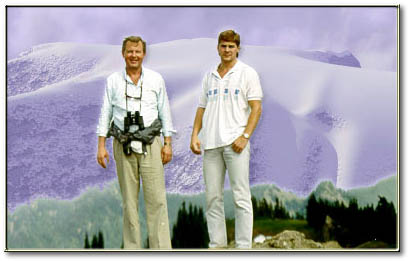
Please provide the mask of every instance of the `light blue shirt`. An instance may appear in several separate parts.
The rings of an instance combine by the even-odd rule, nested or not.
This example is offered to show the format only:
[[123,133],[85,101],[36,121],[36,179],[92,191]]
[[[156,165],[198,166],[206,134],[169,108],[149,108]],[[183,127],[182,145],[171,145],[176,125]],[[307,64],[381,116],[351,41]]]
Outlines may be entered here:
[[[106,87],[96,135],[106,137],[112,120],[122,130],[124,130],[124,118],[126,115],[126,97],[125,92],[127,83],[127,95],[138,98],[127,98],[127,109],[133,113],[140,110],[140,113],[143,117],[145,127],[150,126],[155,119],[160,118],[162,125],[162,132],[164,136],[170,136],[176,132],[173,127],[169,103],[164,80],[160,74],[142,66],[142,74],[136,86],[127,74],[125,70],[121,72],[116,72],[110,75],[107,79]],[[138,128],[130,128],[131,133]],[[141,95],[142,90],[142,100],[138,99]]]

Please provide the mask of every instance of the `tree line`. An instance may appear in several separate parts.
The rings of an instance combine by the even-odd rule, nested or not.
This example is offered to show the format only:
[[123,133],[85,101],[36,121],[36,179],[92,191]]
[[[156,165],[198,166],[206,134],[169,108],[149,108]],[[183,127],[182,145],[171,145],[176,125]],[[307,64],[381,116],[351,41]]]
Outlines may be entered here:
[[296,214],[296,216],[292,217],[285,207],[279,200],[276,196],[275,200],[275,204],[273,205],[272,203],[268,203],[266,199],[264,198],[258,201],[255,197],[251,197],[252,202],[254,219],[270,218],[273,219],[293,219],[291,218],[303,219],[303,216],[300,214]]
[[379,196],[378,206],[368,205],[364,207],[359,207],[357,199],[351,199],[347,207],[343,202],[337,201],[332,202],[321,199],[317,199],[315,195],[311,194],[308,199],[307,208],[306,207],[308,225],[318,231],[320,236],[320,241],[335,240],[343,247],[355,247],[366,242],[375,241],[382,241],[392,246],[396,246],[397,234],[397,219],[395,207],[392,202],[388,202],[385,197]]
[[[292,217],[283,204],[276,197],[274,204],[268,202],[265,198],[258,200],[254,197],[252,197],[254,220],[261,219],[306,219],[308,226],[315,230],[318,237],[314,240],[323,241],[335,240],[343,247],[355,247],[367,242],[374,241],[379,241],[384,242],[395,248],[397,237],[397,215],[396,210],[392,202],[388,202],[385,197],[380,196],[377,206],[369,205],[363,207],[359,207],[357,200],[353,198],[347,205],[340,201],[330,201],[318,198],[312,193],[307,200],[306,211],[306,217],[299,213],[297,213]],[[178,211],[177,219],[172,229],[172,237],[171,239],[173,248],[208,248],[209,238],[206,219],[202,208],[191,204],[187,207],[184,201]],[[104,248],[104,241],[102,232],[100,230],[97,235],[93,235],[91,242],[89,244],[88,233],[85,234],[84,248]],[[147,238],[146,245],[149,245]]]
[[100,230],[98,233],[98,235],[94,234],[92,238],[91,245],[89,242],[88,235],[87,231],[85,234],[84,247],[86,249],[92,248],[93,249],[103,249],[104,247],[104,241],[103,234]]
[[207,223],[205,218],[203,209],[200,207],[194,206],[190,203],[187,210],[184,200],[182,205],[178,212],[177,220],[172,230],[172,238],[171,240],[173,248],[207,248],[209,241],[209,236],[207,227]]

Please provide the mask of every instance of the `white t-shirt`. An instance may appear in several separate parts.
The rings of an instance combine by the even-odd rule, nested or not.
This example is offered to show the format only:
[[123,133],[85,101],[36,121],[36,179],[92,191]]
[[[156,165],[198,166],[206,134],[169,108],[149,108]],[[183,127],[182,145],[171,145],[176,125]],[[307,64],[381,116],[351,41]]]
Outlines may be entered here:
[[202,84],[202,93],[199,100],[199,107],[205,108],[202,124],[202,128],[200,132],[199,137],[202,142],[204,150],[216,148],[229,145],[243,133],[247,124],[250,113],[250,107],[248,103],[249,100],[262,100],[263,95],[258,74],[253,68],[238,60],[237,62],[223,78],[221,78],[216,68],[205,75]]

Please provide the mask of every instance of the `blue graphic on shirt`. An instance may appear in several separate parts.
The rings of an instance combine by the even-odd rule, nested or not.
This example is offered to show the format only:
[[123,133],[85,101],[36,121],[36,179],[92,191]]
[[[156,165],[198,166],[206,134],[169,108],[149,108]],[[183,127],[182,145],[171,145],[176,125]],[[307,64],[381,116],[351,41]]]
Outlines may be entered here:
[[224,90],[224,93],[223,98],[225,102],[228,98],[228,95],[229,91],[226,87]]
[[240,90],[239,89],[235,89],[234,95],[235,93],[234,98],[236,100],[238,100],[238,95]]
[[207,93],[208,102],[211,102],[212,100],[212,90],[209,90]]

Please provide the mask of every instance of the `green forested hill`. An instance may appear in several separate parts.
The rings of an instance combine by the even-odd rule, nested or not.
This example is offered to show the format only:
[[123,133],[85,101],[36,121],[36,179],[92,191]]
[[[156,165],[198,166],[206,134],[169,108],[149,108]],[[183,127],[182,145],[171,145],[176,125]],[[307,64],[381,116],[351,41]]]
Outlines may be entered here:
[[[122,211],[120,191],[117,182],[113,181],[103,189],[95,188],[90,188],[79,197],[73,200],[38,199],[28,204],[21,205],[7,215],[7,249],[29,248],[52,249],[83,248],[86,231],[90,235],[96,234],[99,230],[103,232],[105,243],[105,248],[119,248],[122,242]],[[397,196],[396,185],[396,176],[381,181],[376,186],[345,191],[336,188],[329,182],[322,182],[315,190],[318,197],[348,201],[351,197],[356,197],[361,206],[369,204],[377,204],[379,195],[384,196],[396,205]],[[295,194],[284,191],[273,185],[259,185],[252,188],[252,193],[257,199],[264,198],[273,203],[276,196],[292,215],[297,212],[304,213],[307,198],[298,198]],[[168,207],[171,226],[175,223],[177,212],[183,201],[205,208],[205,197],[203,193],[195,195],[168,194]],[[232,195],[230,191],[225,191],[226,218],[233,218],[233,210]],[[145,226],[143,196],[141,194],[141,225],[143,242],[147,237]]]

